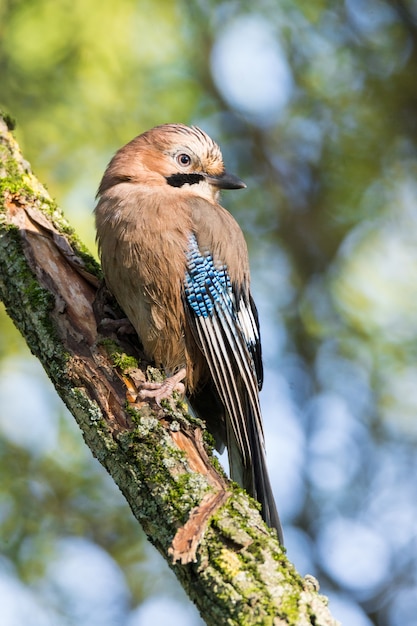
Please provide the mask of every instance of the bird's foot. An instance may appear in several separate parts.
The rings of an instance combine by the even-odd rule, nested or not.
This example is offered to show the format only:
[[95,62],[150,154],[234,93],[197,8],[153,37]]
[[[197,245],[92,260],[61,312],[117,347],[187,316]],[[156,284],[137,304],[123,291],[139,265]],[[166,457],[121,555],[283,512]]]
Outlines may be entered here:
[[162,400],[170,397],[175,390],[184,395],[185,390],[185,386],[181,381],[186,377],[186,369],[182,368],[175,374],[167,378],[162,382],[146,382],[142,383],[139,395],[142,399],[147,398],[154,398],[158,406]]

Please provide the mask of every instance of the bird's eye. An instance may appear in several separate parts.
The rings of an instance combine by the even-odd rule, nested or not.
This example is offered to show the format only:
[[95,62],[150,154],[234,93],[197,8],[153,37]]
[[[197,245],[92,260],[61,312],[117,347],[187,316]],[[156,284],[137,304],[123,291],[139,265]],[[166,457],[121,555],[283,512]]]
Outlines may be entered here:
[[188,154],[182,153],[177,156],[177,162],[182,166],[187,166],[191,164],[191,158]]

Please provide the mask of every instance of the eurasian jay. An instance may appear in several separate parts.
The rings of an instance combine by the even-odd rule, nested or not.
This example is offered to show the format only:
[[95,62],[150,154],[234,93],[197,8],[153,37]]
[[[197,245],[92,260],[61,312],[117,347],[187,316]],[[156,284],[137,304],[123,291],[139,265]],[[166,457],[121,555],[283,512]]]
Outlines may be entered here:
[[227,444],[231,477],[261,503],[263,518],[268,525],[275,528],[282,544],[282,531],[267,471],[264,447],[264,437],[258,391],[262,387],[263,375],[258,317],[251,294],[247,247],[241,230],[234,218],[218,202],[220,189],[240,189],[247,185],[225,170],[219,146],[198,127],[179,124],[164,124],[141,134],[117,152],[106,169],[97,194],[99,199],[95,212],[98,244],[106,283],[137,332],[148,357],[164,368],[168,376],[164,383],[145,383],[142,396],[154,397],[158,401],[169,396],[178,384],[184,381],[188,398],[196,413],[205,419],[219,449]]

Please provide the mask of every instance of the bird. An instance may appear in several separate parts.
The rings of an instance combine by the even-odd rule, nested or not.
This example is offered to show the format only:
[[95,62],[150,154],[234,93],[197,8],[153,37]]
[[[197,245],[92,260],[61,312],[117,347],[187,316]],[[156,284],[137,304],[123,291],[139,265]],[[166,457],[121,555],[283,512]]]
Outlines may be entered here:
[[267,469],[263,426],[259,396],[263,381],[263,371],[258,314],[250,289],[250,274],[247,246],[241,228],[230,212],[219,204],[220,190],[246,188],[245,182],[226,170],[219,145],[198,127],[172,123],[157,126],[139,135],[117,151],[107,166],[98,189],[95,216],[98,249],[106,284],[139,336],[147,357],[165,370],[167,377],[163,383],[144,383],[141,392],[143,398],[152,397],[159,402],[177,389],[184,391],[194,411],[205,420],[219,451],[227,446],[231,478],[260,503],[262,516],[267,525],[276,529],[279,541],[283,543],[282,530]]

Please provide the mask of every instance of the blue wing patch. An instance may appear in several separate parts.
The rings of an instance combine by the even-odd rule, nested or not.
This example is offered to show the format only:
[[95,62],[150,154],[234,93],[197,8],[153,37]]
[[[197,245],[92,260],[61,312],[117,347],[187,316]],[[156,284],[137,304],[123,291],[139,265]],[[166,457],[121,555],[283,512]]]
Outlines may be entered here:
[[190,236],[189,248],[187,254],[188,268],[185,279],[185,293],[187,301],[194,312],[197,316],[206,318],[212,316],[217,305],[225,306],[231,315],[233,312],[234,296],[230,279],[226,266],[216,267],[212,257],[209,253],[203,254],[200,251],[194,234]]

